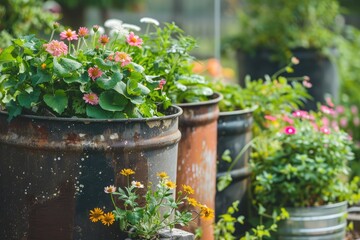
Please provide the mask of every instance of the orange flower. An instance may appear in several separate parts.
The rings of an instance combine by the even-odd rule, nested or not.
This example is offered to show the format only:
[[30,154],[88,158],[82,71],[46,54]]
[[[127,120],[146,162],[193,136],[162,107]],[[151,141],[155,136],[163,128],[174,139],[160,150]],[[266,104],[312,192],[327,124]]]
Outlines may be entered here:
[[96,222],[102,219],[104,212],[99,208],[95,208],[92,210],[90,210],[90,214],[88,215],[90,215],[89,219],[93,222]]
[[101,222],[105,225],[109,226],[114,223],[115,219],[115,215],[111,212],[107,213],[105,213],[101,219]]
[[201,211],[200,209],[200,215],[202,218],[210,220],[214,218],[214,210],[210,208],[209,208],[205,205],[201,205],[200,207]]
[[135,174],[135,173],[136,172],[131,169],[122,169],[120,172],[121,175],[128,176]]

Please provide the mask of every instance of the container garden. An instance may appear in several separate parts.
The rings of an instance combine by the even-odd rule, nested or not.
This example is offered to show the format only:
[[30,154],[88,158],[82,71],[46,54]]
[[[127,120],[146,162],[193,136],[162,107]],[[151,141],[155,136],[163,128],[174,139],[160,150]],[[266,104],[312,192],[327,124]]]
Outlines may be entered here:
[[[193,196],[200,202],[210,208],[215,209],[216,178],[217,134],[217,121],[219,114],[218,102],[222,99],[221,95],[215,93],[212,99],[208,101],[193,103],[177,104],[185,111],[179,120],[179,129],[182,135],[179,145],[177,168],[177,187],[184,185],[197,186]],[[196,228],[202,227],[202,239],[210,240],[213,239],[213,228],[214,218],[206,220],[199,219],[193,224],[184,229],[194,233]]]
[[[228,207],[232,205],[232,203],[238,200],[240,201],[240,211],[236,214],[240,215],[244,215],[247,209],[244,204],[246,203],[245,197],[249,182],[250,170],[248,163],[250,151],[250,148],[245,149],[246,151],[237,159],[238,154],[249,144],[252,138],[253,113],[254,109],[245,109],[247,110],[242,110],[227,112],[220,112],[218,122],[218,134],[217,157],[218,161],[217,168],[217,179],[227,174],[230,174],[232,181],[225,189],[221,191],[217,190],[216,195],[216,206],[215,211],[217,219],[220,214],[226,213]],[[229,155],[233,162],[226,162],[221,159],[222,155],[225,151],[230,151]]]
[[282,240],[306,240],[318,240],[322,239],[333,240],[344,240],[346,229],[347,201],[315,207],[301,208],[286,208],[290,216],[289,218],[279,223],[279,227],[276,233],[277,239]]
[[85,239],[89,240],[103,238],[114,239],[119,237],[119,230],[113,226],[108,229],[91,223],[88,217],[88,211],[98,205],[108,210],[111,205],[111,201],[103,196],[104,186],[111,184],[118,186],[125,186],[124,178],[120,176],[119,171],[124,168],[130,168],[139,172],[141,177],[136,180],[144,183],[155,182],[157,178],[156,173],[166,170],[172,179],[176,179],[176,161],[178,142],[180,138],[180,133],[178,129],[178,118],[183,111],[178,107],[174,106],[169,109],[166,116],[146,119],[116,119],[111,120],[56,118],[24,115],[7,122],[8,114],[0,112],[0,175],[1,189],[0,201],[2,205],[0,222],[2,226],[0,234],[0,239],[17,239],[26,238],[30,240],[55,239],[69,240],[74,239]]

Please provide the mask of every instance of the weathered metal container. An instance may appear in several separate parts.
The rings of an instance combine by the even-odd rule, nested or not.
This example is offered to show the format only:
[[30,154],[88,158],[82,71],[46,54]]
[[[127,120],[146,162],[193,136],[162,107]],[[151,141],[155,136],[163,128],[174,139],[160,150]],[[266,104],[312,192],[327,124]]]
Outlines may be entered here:
[[[233,216],[246,215],[246,193],[249,182],[250,170],[248,164],[250,149],[249,144],[251,143],[252,137],[253,113],[254,109],[248,109],[244,110],[241,110],[229,112],[220,112],[218,123],[218,133],[217,156],[218,161],[217,168],[217,179],[226,174],[230,174],[232,181],[228,187],[222,191],[216,191],[216,219],[220,215],[226,213],[227,209],[231,206],[233,202],[239,200],[240,202],[239,212]],[[232,163],[227,162],[222,160],[221,157],[226,150],[229,150]],[[238,153],[244,151],[242,155],[238,157]],[[240,234],[237,230],[236,234]]]
[[345,236],[346,226],[347,202],[341,202],[339,203],[326,205],[324,206],[304,208],[286,208],[290,215],[290,218],[280,223],[277,233],[277,239],[282,240],[343,240]]
[[[218,102],[223,98],[218,94],[214,94],[213,99],[205,102],[184,104],[178,104],[183,110],[183,114],[179,120],[179,128],[182,135],[179,146],[177,173],[177,185],[179,191],[183,184],[192,186],[196,192],[192,196],[199,202],[213,209],[215,208],[216,178],[216,161],[217,139],[217,121],[219,114]],[[206,220],[198,218],[186,229],[193,233],[197,227],[202,227],[202,240],[213,240],[213,228],[214,218]]]
[[13,240],[25,239],[30,240],[81,240],[122,239],[118,224],[114,224],[109,227],[104,226],[100,223],[92,223],[89,219],[89,210],[97,207],[102,208],[106,212],[114,210],[109,196],[104,193],[104,187],[113,184],[117,186],[126,186],[127,178],[118,173],[122,168],[131,168],[137,172],[131,177],[145,184],[157,181],[156,172],[165,171],[175,182],[178,144],[181,135],[178,129],[178,118],[183,110],[175,106],[170,108],[168,114],[163,117],[144,119],[108,120],[52,118],[33,116],[21,116],[16,118],[9,123],[5,112],[0,112],[0,239]]

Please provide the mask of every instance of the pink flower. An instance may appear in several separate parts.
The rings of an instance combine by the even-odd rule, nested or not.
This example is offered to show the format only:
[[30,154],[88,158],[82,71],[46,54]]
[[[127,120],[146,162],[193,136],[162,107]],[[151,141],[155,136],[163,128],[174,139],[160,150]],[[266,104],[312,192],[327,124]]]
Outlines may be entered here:
[[353,114],[357,114],[358,113],[358,109],[357,106],[353,105],[351,107],[351,111]]
[[339,122],[341,127],[346,127],[348,122],[347,118],[343,117],[339,119],[341,120]]
[[293,124],[294,122],[295,121],[286,115],[283,116],[283,121],[288,122],[286,123]]
[[270,115],[266,115],[263,117],[267,120],[272,121],[276,121],[277,120],[276,117]]
[[140,37],[136,35],[132,32],[130,32],[127,38],[127,40],[128,44],[132,46],[136,46],[141,47],[141,46],[143,42],[143,41]]
[[355,117],[353,120],[353,124],[356,126],[359,126],[360,125],[360,121],[359,117]]
[[330,125],[330,121],[327,117],[323,117],[321,120],[323,125],[325,126],[329,126]]
[[106,45],[109,41],[109,37],[106,35],[101,35],[99,39],[99,43],[103,45]]
[[320,108],[321,111],[326,114],[330,114],[331,112],[330,108],[324,105],[323,104]]
[[67,39],[68,41],[77,40],[78,38],[78,36],[75,31],[70,30],[72,29],[67,29],[69,30],[66,30],[60,33],[60,39],[62,40]]
[[162,90],[164,85],[166,84],[166,80],[165,79],[161,79],[159,83],[159,86],[153,90]]
[[291,126],[288,126],[284,128],[284,132],[285,134],[290,135],[296,134],[296,130],[295,127]]
[[102,71],[96,66],[94,67],[90,67],[88,70],[88,74],[91,79],[92,77],[92,80],[96,80],[95,79],[100,77],[102,75]]
[[66,55],[68,51],[68,47],[67,46],[64,42],[55,40],[53,40],[47,44],[42,45],[46,48],[45,50],[52,55],[57,57],[61,55]]
[[291,60],[292,64],[296,65],[300,63],[298,62],[300,62],[298,58],[294,57],[292,57]]
[[308,118],[309,115],[307,111],[299,110],[297,110],[292,113],[292,114],[294,117],[301,118]]
[[334,107],[334,103],[333,103],[331,98],[330,97],[326,97],[325,100],[328,106],[333,108]]
[[115,52],[115,56],[112,55],[113,60],[116,62],[121,62],[121,66],[123,67],[129,64],[130,62],[131,64],[132,58],[129,56],[130,55],[124,52]]
[[311,88],[312,87],[312,83],[308,82],[310,81],[305,81],[305,79],[302,83],[305,88]]
[[99,99],[97,95],[94,93],[90,93],[88,94],[84,94],[83,99],[84,101],[85,99],[85,102],[90,104],[93,105],[97,105],[99,103]]
[[78,36],[80,37],[87,38],[89,36],[89,32],[88,28],[84,27],[80,27],[78,31]]
[[327,127],[324,126],[320,128],[320,131],[325,134],[330,134],[331,130],[330,132],[330,129]]
[[340,114],[344,113],[345,109],[343,106],[340,105],[336,107],[336,112]]

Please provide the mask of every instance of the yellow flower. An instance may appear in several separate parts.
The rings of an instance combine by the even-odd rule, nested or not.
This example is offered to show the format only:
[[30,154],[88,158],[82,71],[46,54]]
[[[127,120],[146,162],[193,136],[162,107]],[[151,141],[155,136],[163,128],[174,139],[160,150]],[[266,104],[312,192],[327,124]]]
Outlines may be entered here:
[[190,205],[195,206],[195,207],[199,205],[197,201],[195,200],[197,199],[191,198],[187,198],[187,200]]
[[104,190],[105,193],[113,193],[117,190],[116,189],[114,185],[112,185],[105,187]]
[[47,65],[45,64],[47,63],[43,63],[41,66],[42,69],[45,69]]
[[157,176],[161,178],[162,179],[164,179],[169,178],[169,177],[166,172],[160,172],[156,174],[158,175]]
[[188,194],[194,194],[194,190],[191,186],[185,185],[183,183],[182,187],[184,192],[186,192]]
[[131,182],[132,186],[133,186],[137,188],[144,188],[144,185],[137,181],[133,181]]
[[170,181],[166,181],[165,184],[168,188],[172,189],[176,188],[176,184],[174,182]]
[[205,205],[201,205],[200,208],[201,209],[200,212],[200,216],[205,219],[209,219],[209,220],[214,218],[214,210],[210,208],[209,208]]
[[90,214],[88,215],[90,215],[89,219],[93,222],[96,222],[102,219],[104,212],[99,208],[95,208],[92,210],[90,210]]
[[105,213],[101,219],[101,222],[105,225],[109,226],[114,223],[115,219],[115,215],[111,212],[107,213]]
[[135,174],[135,173],[136,172],[131,169],[122,169],[120,172],[121,175],[128,176]]

